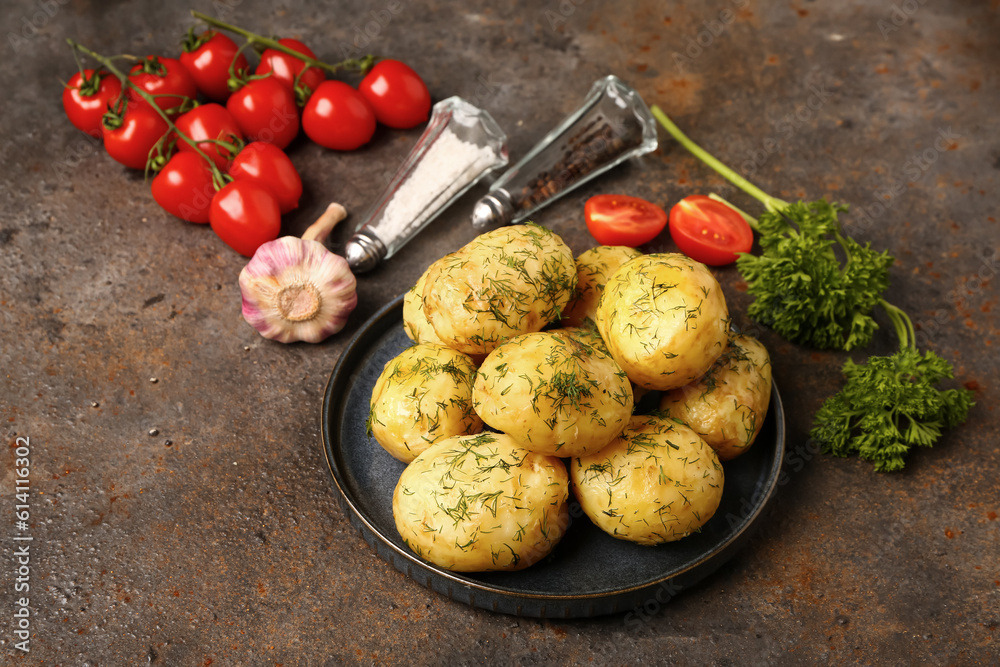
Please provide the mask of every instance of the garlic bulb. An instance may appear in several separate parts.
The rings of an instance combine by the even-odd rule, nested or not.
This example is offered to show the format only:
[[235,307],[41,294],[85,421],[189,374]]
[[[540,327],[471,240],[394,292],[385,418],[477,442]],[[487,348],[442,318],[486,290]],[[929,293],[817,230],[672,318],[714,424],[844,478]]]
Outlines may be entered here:
[[357,303],[356,280],[345,259],[329,251],[323,242],[338,222],[346,217],[346,210],[334,202],[301,238],[287,236],[262,244],[241,273],[239,280],[243,300],[242,311],[244,319],[264,337],[286,343],[298,341],[319,342],[342,329]]

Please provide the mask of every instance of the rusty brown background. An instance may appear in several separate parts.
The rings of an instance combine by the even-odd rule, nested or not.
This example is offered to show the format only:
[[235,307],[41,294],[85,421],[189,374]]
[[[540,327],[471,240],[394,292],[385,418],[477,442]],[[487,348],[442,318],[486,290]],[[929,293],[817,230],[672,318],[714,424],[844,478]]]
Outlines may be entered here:
[[[353,529],[334,496],[321,449],[319,423],[323,387],[346,342],[369,316],[413,283],[428,263],[475,236],[467,220],[479,186],[383,268],[359,278],[360,302],[345,331],[321,345],[280,345],[263,340],[241,320],[237,276],[244,262],[204,227],[181,223],[157,208],[141,175],[127,172],[71,126],[62,113],[59,84],[74,72],[67,36],[105,54],[174,54],[190,21],[184,3],[24,0],[2,3],[0,283],[0,415],[5,443],[0,491],[0,663],[16,665],[659,664],[997,664],[1000,585],[997,324],[1000,21],[997,0],[808,2],[535,0],[511,3],[407,1],[390,2],[197,1],[190,6],[261,32],[301,38],[328,62],[359,51],[352,42],[369,29],[368,51],[405,60],[424,76],[435,100],[458,94],[488,109],[508,133],[514,161],[576,105],[596,78],[614,72],[672,115],[690,135],[769,191],[784,198],[828,196],[855,205],[847,230],[898,256],[889,296],[921,326],[921,344],[956,362],[957,384],[977,390],[971,418],[933,449],[916,452],[902,474],[877,475],[867,463],[813,454],[805,440],[813,412],[839,386],[844,354],[805,350],[764,332],[785,398],[790,429],[787,480],[760,534],[724,569],[663,607],[654,601],[628,615],[572,622],[527,620],[471,609],[431,593],[379,560]],[[360,215],[420,133],[380,128],[371,144],[351,154],[329,152],[300,138],[288,149],[306,184],[301,208],[284,219],[287,233],[299,233],[333,199]],[[539,217],[578,252],[592,245],[581,220],[584,200],[599,192],[625,192],[670,205],[682,196],[714,190],[757,212],[759,208],[661,135],[661,150],[569,196]],[[31,653],[15,651],[13,450],[19,435],[31,443]],[[735,268],[716,271],[739,323],[748,303]],[[869,353],[888,353],[896,344],[885,320]],[[341,253],[349,230],[345,223],[331,244]],[[674,250],[666,233],[646,250]]]

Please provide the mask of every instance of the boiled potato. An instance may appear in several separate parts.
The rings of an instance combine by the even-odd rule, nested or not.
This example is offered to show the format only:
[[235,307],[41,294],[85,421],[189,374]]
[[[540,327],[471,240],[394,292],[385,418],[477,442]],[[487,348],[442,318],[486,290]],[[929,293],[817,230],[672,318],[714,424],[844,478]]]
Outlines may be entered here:
[[678,540],[700,529],[713,515],[721,502],[724,478],[722,466],[715,452],[691,429],[670,419],[651,416],[637,416],[632,418],[623,433],[604,449],[572,460],[570,470],[575,491],[585,513],[597,526],[614,537],[646,545],[654,545]]
[[[413,287],[404,294],[403,309],[403,320],[404,332],[413,341],[419,343],[431,343],[445,345],[435,331],[433,327],[423,312],[423,292],[427,276],[436,263],[430,266],[421,276]],[[486,354],[470,354],[469,356],[477,367],[481,364]]]
[[467,355],[440,345],[426,343],[412,345],[386,364],[374,387],[371,399],[368,426],[370,432],[384,449],[401,461],[408,463],[437,440],[454,435],[479,433],[483,428],[483,423],[472,407],[472,390],[477,368]]
[[423,312],[423,296],[427,275],[436,264],[430,266],[420,277],[412,288],[405,293],[403,304],[403,319],[404,331],[409,338],[417,343],[429,343],[444,344]]
[[525,334],[502,343],[482,363],[474,383],[473,404],[476,411],[486,424],[509,435],[521,446],[535,452],[565,457],[575,456],[598,450],[608,444],[625,426],[632,412],[633,404],[631,386],[626,375],[614,360],[598,349],[566,334],[554,331]]
[[664,393],[660,404],[661,410],[689,425],[714,449],[722,461],[730,460],[748,450],[759,433],[768,409],[772,380],[770,360],[766,349],[756,338],[732,333],[727,351],[721,356],[703,377],[691,384]]
[[707,267],[679,253],[640,256],[625,263],[611,277],[599,302],[596,324],[612,356],[635,383],[648,389],[667,390],[688,384],[704,374],[725,350],[729,324],[727,305],[720,286]]
[[556,319],[572,295],[576,282],[576,267],[571,251],[559,236],[544,228],[531,223],[501,228],[479,236],[460,250],[447,256],[431,267],[424,283],[423,312],[444,344],[471,355],[488,354],[500,343],[519,334],[537,331]]
[[627,261],[644,254],[636,249],[624,246],[599,246],[585,251],[576,258],[578,279],[574,295],[563,311],[561,319],[562,326],[575,327],[583,325],[588,319],[596,321],[596,311],[599,300],[609,279],[620,266]]
[[419,455],[402,473],[393,494],[393,515],[398,532],[408,546],[420,557],[449,570],[468,572],[524,569],[548,555],[560,540],[568,525],[568,474],[561,459],[531,452],[518,446],[511,437],[501,434],[483,433],[477,436],[456,436],[439,441]]
[[567,335],[585,346],[592,347],[596,349],[605,355],[610,356],[608,349],[592,321],[582,326],[568,327],[549,330],[554,333],[561,333]]

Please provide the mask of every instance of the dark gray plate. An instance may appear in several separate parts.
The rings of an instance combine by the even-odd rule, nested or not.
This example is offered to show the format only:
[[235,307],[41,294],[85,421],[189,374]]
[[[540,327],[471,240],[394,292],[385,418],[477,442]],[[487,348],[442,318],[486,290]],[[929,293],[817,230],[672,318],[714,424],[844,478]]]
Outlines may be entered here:
[[699,533],[672,544],[648,548],[612,538],[594,526],[571,498],[572,524],[551,557],[521,572],[471,574],[450,572],[420,559],[399,538],[392,515],[392,494],[404,466],[365,434],[371,391],[385,363],[411,344],[402,329],[402,296],[377,312],[352,339],[334,370],[326,390],[322,418],[323,445],[330,471],[353,523],[380,557],[423,585],[454,600],[493,611],[532,617],[586,617],[632,610],[654,601],[656,606],[715,571],[737,551],[758,524],[765,507],[775,493],[784,452],[784,414],[777,388],[773,389],[769,412],[757,441],[748,453],[725,464],[724,496],[718,511]]

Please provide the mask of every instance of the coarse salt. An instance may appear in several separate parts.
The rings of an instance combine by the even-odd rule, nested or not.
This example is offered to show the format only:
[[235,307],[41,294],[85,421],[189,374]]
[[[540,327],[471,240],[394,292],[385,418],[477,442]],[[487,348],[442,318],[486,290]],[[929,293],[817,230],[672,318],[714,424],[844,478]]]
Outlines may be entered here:
[[375,230],[384,243],[391,244],[400,237],[407,237],[411,229],[418,228],[445,203],[496,162],[496,153],[488,146],[480,146],[461,140],[451,129],[446,127],[427,150],[416,168],[394,193],[387,205]]

